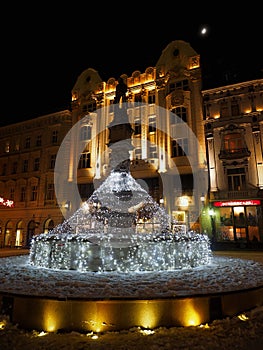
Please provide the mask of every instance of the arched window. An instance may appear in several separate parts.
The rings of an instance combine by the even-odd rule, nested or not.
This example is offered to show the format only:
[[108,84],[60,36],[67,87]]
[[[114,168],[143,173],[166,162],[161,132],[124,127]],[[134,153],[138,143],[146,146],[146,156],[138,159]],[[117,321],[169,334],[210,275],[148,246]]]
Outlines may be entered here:
[[54,228],[55,224],[54,226],[54,221],[51,219],[47,219],[44,224],[44,233],[47,233]]
[[20,247],[18,246],[23,246],[25,242],[25,225],[23,221],[21,219],[17,224],[16,229],[15,246]]

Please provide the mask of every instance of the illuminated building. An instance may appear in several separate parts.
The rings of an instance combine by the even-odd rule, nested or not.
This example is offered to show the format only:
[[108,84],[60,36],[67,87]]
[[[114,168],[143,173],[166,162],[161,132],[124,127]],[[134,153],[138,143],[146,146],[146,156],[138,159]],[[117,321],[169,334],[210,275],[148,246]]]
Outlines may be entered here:
[[[249,213],[248,209],[253,209],[251,215],[257,210],[257,224],[261,223],[262,231],[262,201],[260,195],[262,187],[262,80],[255,81],[202,91],[202,80],[199,54],[185,41],[173,41],[163,50],[159,59],[154,67],[147,67],[144,72],[135,71],[129,76],[121,75],[127,86],[127,103],[134,103],[135,108],[128,110],[131,125],[134,131],[132,138],[133,148],[130,153],[131,164],[130,168],[132,176],[145,186],[154,200],[164,206],[176,225],[197,230],[205,230],[209,235],[216,234],[218,239],[220,226],[219,216],[224,216],[225,208],[219,209],[213,203],[222,201],[252,199],[259,200],[260,204],[244,207],[244,212]],[[73,214],[80,205],[109,174],[108,127],[113,118],[113,107],[116,87],[119,77],[110,77],[106,82],[102,80],[96,70],[89,68],[81,73],[72,89],[71,111],[62,111],[0,128],[0,196],[14,201],[14,207],[10,208],[0,206],[0,247],[28,245],[33,234],[46,232]],[[81,123],[80,132],[71,144],[68,160],[63,171],[67,177],[67,184],[77,184],[81,200],[72,201],[68,198],[70,193],[65,193],[65,199],[57,202],[54,189],[54,170],[57,153],[64,138],[76,123]],[[237,167],[246,171],[246,180],[250,187],[245,190],[241,187],[229,191],[227,179],[235,176],[233,172]],[[235,133],[242,135],[242,144],[233,155],[222,147],[221,139],[225,137],[225,144],[231,145]],[[190,130],[195,135],[198,146],[184,134]],[[235,121],[227,111],[226,103],[235,115]],[[256,232],[259,240],[263,239],[259,226]],[[237,235],[245,236],[242,227]],[[205,192],[206,182],[211,186]],[[242,173],[237,176],[243,180]],[[104,118],[97,118],[99,113]],[[223,171],[230,171],[228,176]],[[160,109],[167,112],[161,114]],[[207,209],[215,209],[209,213]]]
[[71,114],[69,110],[56,113],[14,124],[6,126],[0,128],[0,189],[1,197],[6,198],[14,202],[12,206],[0,205],[0,247],[9,246],[24,246],[29,244],[32,235],[47,231],[62,221],[62,215],[60,209],[57,205],[54,189],[54,169],[57,152],[61,142],[71,126]]
[[[204,123],[207,148],[207,156],[210,186],[209,206],[215,240],[220,242],[225,241],[239,242],[241,246],[256,242],[263,241],[263,220],[262,216],[263,200],[263,80],[261,79],[221,87],[203,91],[204,109]],[[209,223],[204,220],[204,225]]]
[[[133,149],[130,153],[131,164],[130,169],[134,178],[142,181],[148,189],[150,195],[159,203],[163,204],[177,225],[183,225],[185,229],[193,227],[198,219],[201,202],[202,190],[205,186],[206,180],[203,172],[206,168],[205,143],[204,138],[202,106],[200,57],[189,44],[183,41],[173,41],[163,51],[155,67],[149,67],[142,73],[136,70],[129,78],[126,74],[120,75],[127,86],[126,100],[132,107],[128,109],[130,123],[134,131],[132,138]],[[85,199],[90,196],[94,188],[94,184],[99,183],[109,174],[108,132],[107,127],[113,119],[115,91],[118,81],[114,78],[109,78],[106,82],[102,81],[97,71],[89,68],[79,76],[72,90],[72,113],[73,125],[83,120],[83,124],[72,146],[72,165],[69,170],[68,178],[74,184],[77,178],[81,198]],[[73,203],[71,210],[75,210],[79,203]],[[79,157],[79,148],[83,148]],[[190,131],[195,137],[190,137]],[[76,175],[74,169],[78,168]],[[194,227],[199,229],[198,225]]]

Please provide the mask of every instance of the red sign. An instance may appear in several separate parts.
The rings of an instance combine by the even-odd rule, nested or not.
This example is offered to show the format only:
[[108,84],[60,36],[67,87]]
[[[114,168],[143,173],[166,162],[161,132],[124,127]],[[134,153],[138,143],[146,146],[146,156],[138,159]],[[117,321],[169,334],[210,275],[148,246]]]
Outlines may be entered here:
[[14,201],[12,200],[6,199],[2,197],[0,197],[0,205],[6,206],[9,207],[14,207]]
[[238,206],[251,206],[260,205],[261,203],[261,201],[260,200],[256,200],[250,199],[252,200],[237,200],[225,201],[221,201],[213,202],[213,206],[218,207]]

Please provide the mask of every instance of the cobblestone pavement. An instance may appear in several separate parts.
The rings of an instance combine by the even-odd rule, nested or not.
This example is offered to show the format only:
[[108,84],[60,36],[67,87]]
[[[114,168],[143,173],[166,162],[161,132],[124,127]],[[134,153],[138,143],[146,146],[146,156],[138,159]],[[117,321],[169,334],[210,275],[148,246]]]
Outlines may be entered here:
[[223,256],[237,258],[247,259],[254,260],[258,262],[263,263],[263,250],[257,251],[241,250],[238,250],[234,251],[218,251],[214,252],[214,255],[219,256]]
[[29,254],[29,249],[21,248],[0,248],[0,258],[2,257],[6,257],[13,256]]

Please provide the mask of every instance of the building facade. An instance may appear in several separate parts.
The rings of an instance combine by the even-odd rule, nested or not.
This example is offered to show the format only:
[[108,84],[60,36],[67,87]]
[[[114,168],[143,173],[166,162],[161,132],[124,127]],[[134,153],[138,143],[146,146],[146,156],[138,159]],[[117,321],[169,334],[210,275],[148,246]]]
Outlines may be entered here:
[[[119,78],[124,82],[127,89],[124,101],[133,133],[127,141],[133,145],[130,151],[130,170],[133,177],[146,189],[156,202],[165,207],[171,218],[174,229],[203,231],[216,240],[258,239],[263,242],[262,229],[262,135],[262,80],[237,84],[221,88],[202,91],[202,80],[199,54],[185,41],[172,41],[163,51],[155,66],[146,68],[145,72],[135,71],[130,77],[124,74],[118,78],[109,78],[105,83],[93,68],[83,71],[77,79],[72,91],[71,111],[63,111],[0,128],[0,194],[2,201],[0,208],[0,246],[28,246],[33,235],[48,231],[72,215],[111,172],[110,161],[113,155],[109,143],[109,126],[114,118],[114,106]],[[236,220],[232,227],[223,220],[241,213],[245,216],[246,226],[238,226]],[[249,214],[254,217],[256,225],[248,225]],[[120,121],[119,133],[125,132]]]
[[[204,130],[202,126],[203,120],[203,112],[201,88],[202,84],[200,61],[200,57],[187,42],[180,41],[173,41],[163,51],[155,67],[148,67],[143,73],[136,71],[129,77],[124,74],[120,77],[127,87],[125,100],[130,123],[133,129],[132,142],[133,148],[130,152],[131,165],[130,170],[134,178],[144,184],[151,196],[159,203],[164,206],[170,215],[175,226],[185,229],[189,227],[199,230],[199,213],[202,204],[200,200],[203,192],[207,190],[207,177]],[[89,68],[79,76],[72,90],[72,114],[73,124],[79,126],[74,134],[74,142],[71,142],[73,155],[70,171],[67,177],[72,179],[73,183],[78,182],[79,191],[82,199],[89,197],[95,187],[99,185],[109,173],[109,167],[111,152],[108,146],[109,134],[108,128],[114,117],[114,105],[118,80],[110,77],[107,82],[103,82],[97,71]],[[71,205],[73,211],[81,204],[77,202]],[[77,174],[73,171],[77,168]]]
[[19,123],[14,124],[0,128],[0,191],[2,200],[0,207],[0,247],[13,247],[28,246],[33,235],[43,232],[47,232],[56,225],[62,222],[64,218],[60,209],[57,204],[54,188],[54,170],[57,152],[63,139],[68,131],[71,127],[71,112],[66,110]]
[[263,220],[262,216],[263,200],[263,80],[260,79],[203,91],[204,125],[207,148],[207,157],[210,183],[208,205],[205,217],[211,219],[213,236],[214,240],[222,242],[227,241],[238,242],[242,245],[252,242],[263,242]]

